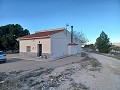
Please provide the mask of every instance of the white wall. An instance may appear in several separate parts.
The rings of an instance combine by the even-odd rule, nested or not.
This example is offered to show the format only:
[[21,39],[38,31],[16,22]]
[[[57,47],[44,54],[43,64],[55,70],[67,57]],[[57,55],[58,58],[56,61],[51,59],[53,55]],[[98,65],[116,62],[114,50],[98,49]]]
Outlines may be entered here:
[[78,50],[77,46],[78,47],[77,45],[69,45],[68,48],[68,54],[70,55],[77,54],[78,53],[77,48]]
[[[66,55],[68,55],[68,44],[71,43],[71,35],[69,31],[68,33],[68,30],[66,35],[66,31],[62,31],[62,32],[57,33],[51,36],[51,54],[53,54],[52,58],[53,57],[54,58]],[[80,54],[81,51],[81,44],[79,40],[77,39],[76,41],[74,36],[73,39],[74,37],[73,42],[77,44],[78,44],[78,49],[77,49]]]
[[76,37],[76,40],[74,36],[74,43],[78,44],[77,47],[77,52],[80,53],[81,53],[81,41],[78,39]]
[[[38,52],[38,44],[43,44],[42,45],[42,53],[50,53],[52,56],[52,58],[60,57],[61,56],[68,55],[68,44],[71,43],[71,36],[70,32],[66,31],[68,32],[64,31],[61,31],[61,32],[51,35],[50,38],[37,39],[25,40],[20,40],[19,42],[20,46],[20,50],[18,51],[22,52],[26,52],[26,46],[31,46],[31,52],[36,53]],[[78,47],[77,52],[80,53],[81,51],[81,43],[77,38],[76,40],[74,36],[73,39],[74,37],[73,42],[79,45],[77,45]],[[40,43],[39,42],[40,40]]]
[[63,31],[58,33],[57,33],[51,36],[51,49],[53,56],[52,57],[54,58],[66,55],[68,54],[67,50],[67,46],[69,42],[69,39],[67,39]]
[[45,38],[43,39],[37,39],[25,40],[21,40],[19,41],[20,49],[19,51],[22,52],[26,52],[26,46],[31,46],[31,52],[36,53],[38,52],[38,47],[37,49],[38,45],[38,44],[42,44],[42,53],[51,53],[51,39],[49,38]]

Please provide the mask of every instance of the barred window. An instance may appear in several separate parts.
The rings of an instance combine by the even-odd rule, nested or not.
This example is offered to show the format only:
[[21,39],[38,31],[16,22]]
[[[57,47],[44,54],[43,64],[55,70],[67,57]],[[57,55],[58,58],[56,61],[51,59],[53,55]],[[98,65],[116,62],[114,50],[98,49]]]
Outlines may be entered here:
[[31,52],[31,46],[26,46],[26,52]]

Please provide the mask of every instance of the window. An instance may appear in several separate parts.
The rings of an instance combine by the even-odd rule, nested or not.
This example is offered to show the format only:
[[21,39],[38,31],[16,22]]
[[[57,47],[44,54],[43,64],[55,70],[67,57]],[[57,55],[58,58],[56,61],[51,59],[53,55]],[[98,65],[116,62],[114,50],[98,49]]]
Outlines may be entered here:
[[26,52],[31,52],[31,46],[26,46]]

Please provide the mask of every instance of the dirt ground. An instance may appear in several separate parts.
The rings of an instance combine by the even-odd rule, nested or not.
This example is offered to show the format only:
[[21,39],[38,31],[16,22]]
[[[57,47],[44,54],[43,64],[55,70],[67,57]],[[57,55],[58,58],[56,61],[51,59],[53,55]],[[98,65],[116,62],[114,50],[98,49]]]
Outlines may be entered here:
[[[5,70],[4,72],[2,67],[2,69],[0,69],[2,72],[0,72],[0,90],[69,90],[93,90],[90,85],[89,83],[96,78],[96,75],[100,73],[102,68],[101,63],[99,63],[96,59],[87,57],[88,56],[80,57],[76,56],[73,56],[69,57],[55,61],[46,63],[34,61],[30,61],[20,60],[10,63],[7,63],[8,67],[7,68],[9,69],[3,69]],[[0,66],[3,65],[5,65],[6,64],[1,64]],[[15,64],[14,66],[10,66],[13,64]],[[28,67],[26,66],[25,68],[25,65],[29,65]],[[22,67],[18,66],[21,65],[22,65]],[[95,88],[94,90],[96,90]],[[34,63],[36,64],[33,64]]]
[[32,70],[33,68],[33,70],[37,68],[42,67],[46,69],[53,68],[61,66],[68,64],[70,64],[74,62],[78,62],[84,58],[85,57],[80,57],[72,56],[57,60],[49,61],[50,60],[46,61],[42,60],[38,61],[40,60],[34,61],[36,60],[30,60],[32,59],[29,60],[25,58],[26,60],[14,58],[11,57],[17,57],[18,54],[14,54],[16,55],[7,55],[7,59],[8,59],[6,63],[2,64],[1,62],[0,67],[0,72],[9,72],[13,71],[28,70]]
[[116,59],[97,54],[89,53],[88,54],[88,55],[85,54],[81,56],[83,57],[77,56],[72,56],[57,60],[53,61],[44,62],[40,61],[32,61],[24,60],[12,59],[12,58],[5,64],[0,64],[0,90],[120,90],[120,61]]

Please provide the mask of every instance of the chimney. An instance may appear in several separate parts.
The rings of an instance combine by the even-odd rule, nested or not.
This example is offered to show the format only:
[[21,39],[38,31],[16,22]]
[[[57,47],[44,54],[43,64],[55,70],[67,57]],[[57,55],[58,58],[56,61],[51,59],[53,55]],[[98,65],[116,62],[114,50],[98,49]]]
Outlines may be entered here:
[[71,43],[73,43],[73,26],[71,26]]

